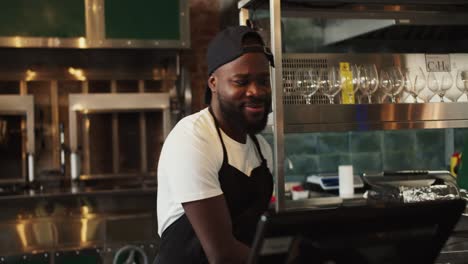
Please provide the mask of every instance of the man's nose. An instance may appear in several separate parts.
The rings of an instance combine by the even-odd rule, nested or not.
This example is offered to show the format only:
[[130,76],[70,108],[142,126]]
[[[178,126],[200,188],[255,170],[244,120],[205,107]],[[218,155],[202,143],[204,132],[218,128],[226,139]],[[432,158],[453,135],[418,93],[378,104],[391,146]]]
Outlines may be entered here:
[[246,91],[247,96],[262,96],[266,95],[269,88],[270,87],[264,86],[266,85],[261,85],[256,82],[251,82],[249,86],[248,85],[247,93]]

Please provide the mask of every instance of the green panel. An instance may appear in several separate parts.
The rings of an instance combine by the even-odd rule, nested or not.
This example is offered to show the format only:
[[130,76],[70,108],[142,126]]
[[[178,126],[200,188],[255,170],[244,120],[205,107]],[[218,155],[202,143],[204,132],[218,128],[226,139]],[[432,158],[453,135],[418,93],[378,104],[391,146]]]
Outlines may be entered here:
[[11,0],[7,1],[3,1],[0,11],[0,36],[5,36],[9,37],[13,36],[32,37],[58,37],[63,38],[84,37],[86,29],[85,22],[85,5],[84,0],[49,0],[45,1],[37,0]]
[[180,32],[179,28],[180,24],[180,20],[179,0],[135,0],[131,1],[125,0],[109,0],[105,2],[105,16],[106,38],[111,39],[143,39],[166,40],[180,40]]

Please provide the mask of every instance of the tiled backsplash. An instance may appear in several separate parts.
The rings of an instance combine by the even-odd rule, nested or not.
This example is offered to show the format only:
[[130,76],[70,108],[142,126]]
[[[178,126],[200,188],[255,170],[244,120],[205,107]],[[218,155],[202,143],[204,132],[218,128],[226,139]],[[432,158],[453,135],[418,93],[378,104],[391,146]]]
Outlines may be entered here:
[[[439,170],[448,169],[450,156],[446,154],[446,143],[453,141],[454,151],[461,151],[465,140],[468,136],[468,129],[453,129],[453,133],[445,129],[436,129],[414,130],[357,132],[323,133],[291,134],[286,134],[284,143],[285,149],[285,181],[302,181],[306,176],[316,173],[336,173],[339,165],[344,164],[352,164],[356,173],[369,172],[378,172],[388,170],[426,169]],[[265,138],[272,144],[273,140],[272,134],[264,134]]]

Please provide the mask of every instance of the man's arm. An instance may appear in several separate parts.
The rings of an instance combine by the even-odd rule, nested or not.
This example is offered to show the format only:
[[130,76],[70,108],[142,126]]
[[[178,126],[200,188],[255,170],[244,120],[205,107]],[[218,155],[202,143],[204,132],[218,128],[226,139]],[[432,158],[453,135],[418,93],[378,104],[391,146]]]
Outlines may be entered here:
[[188,202],[182,204],[186,214],[196,234],[199,239],[207,257],[210,263],[216,264],[218,263],[231,264],[245,263],[249,253],[249,248],[244,244],[235,239],[232,232],[232,225],[228,209],[223,195],[219,195],[211,198]]

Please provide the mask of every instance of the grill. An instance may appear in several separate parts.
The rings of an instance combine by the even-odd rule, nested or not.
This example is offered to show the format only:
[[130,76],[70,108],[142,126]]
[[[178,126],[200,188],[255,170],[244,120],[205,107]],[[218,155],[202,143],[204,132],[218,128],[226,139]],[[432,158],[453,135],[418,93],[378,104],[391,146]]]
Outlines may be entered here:
[[[312,91],[311,85],[317,85],[313,83],[317,78],[319,70],[328,67],[328,60],[319,58],[288,58],[286,53],[283,60],[283,104],[293,105],[308,104],[329,104],[329,99],[318,90],[313,96],[309,96]],[[307,74],[312,75],[307,78]]]

